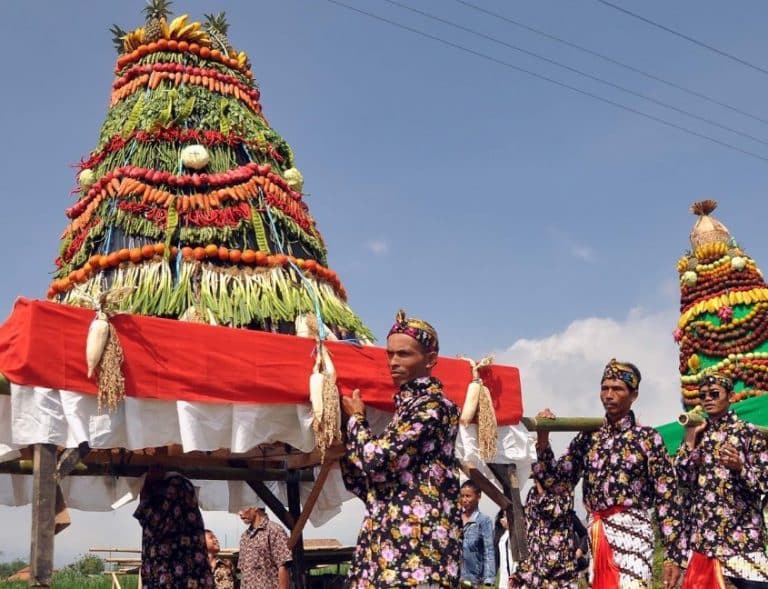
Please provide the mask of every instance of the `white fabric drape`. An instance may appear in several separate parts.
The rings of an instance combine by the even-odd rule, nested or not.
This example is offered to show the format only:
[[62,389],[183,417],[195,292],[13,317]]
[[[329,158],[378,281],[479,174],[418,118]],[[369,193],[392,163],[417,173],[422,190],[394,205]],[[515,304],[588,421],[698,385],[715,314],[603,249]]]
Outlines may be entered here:
[[[178,444],[186,451],[210,451],[226,448],[236,453],[246,452],[261,444],[279,442],[288,444],[301,451],[308,452],[315,448],[310,405],[255,405],[176,402],[129,398],[112,414],[98,414],[96,396],[87,394],[11,384],[11,396],[0,396],[0,462],[18,457],[18,449],[34,443],[50,443],[65,447],[76,447],[85,441],[94,449],[123,448],[129,450]],[[62,488],[69,507],[89,511],[104,511],[128,493],[137,496],[142,484],[142,479],[126,477],[68,477],[63,481]],[[200,507],[206,510],[235,512],[242,507],[261,502],[245,483],[229,481],[193,481],[199,489]],[[531,439],[523,426],[500,426],[496,462],[518,464],[521,481],[525,481],[536,452]],[[341,504],[352,497],[344,488],[338,467],[333,467],[310,519],[313,525],[320,526],[340,512]],[[0,504],[13,506],[31,503],[31,477],[23,475],[0,475]],[[456,453],[460,459],[480,468],[493,478],[479,459],[476,426],[461,427]],[[369,407],[368,416],[373,431],[381,432],[392,415]],[[272,489],[281,500],[286,501],[284,484],[275,484]],[[302,501],[311,490],[311,483],[303,483]]]

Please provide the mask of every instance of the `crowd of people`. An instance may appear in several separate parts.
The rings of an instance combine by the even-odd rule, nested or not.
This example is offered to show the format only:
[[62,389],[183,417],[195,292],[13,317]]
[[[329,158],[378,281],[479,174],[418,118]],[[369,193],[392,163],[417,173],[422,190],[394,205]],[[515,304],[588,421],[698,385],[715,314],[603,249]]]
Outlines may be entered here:
[[[493,519],[479,510],[481,489],[469,479],[462,484],[455,450],[459,412],[431,371],[438,361],[439,339],[431,324],[399,313],[387,337],[388,366],[395,386],[395,412],[383,432],[372,431],[359,390],[341,398],[345,452],[340,465],[345,486],[364,503],[365,511],[347,581],[349,589],[495,587],[502,589],[534,589],[577,588],[582,581],[593,589],[650,589],[652,580],[654,547],[659,541],[665,551],[661,577],[664,589],[724,589],[726,580],[738,589],[768,589],[768,563],[763,506],[768,490],[768,439],[753,426],[739,419],[729,407],[734,384],[727,374],[709,371],[700,384],[700,398],[708,420],[688,429],[675,457],[669,455],[657,430],[638,423],[632,408],[639,396],[641,372],[633,363],[611,360],[602,372],[599,397],[606,417],[600,429],[578,433],[558,459],[553,453],[547,432],[538,432],[530,487],[525,504],[528,557],[521,562],[511,560],[509,527],[503,511]],[[143,528],[142,578],[146,587],[234,588],[237,576],[228,562],[218,557],[219,543],[212,531],[204,529],[192,484],[177,473],[149,472],[136,515]],[[287,563],[291,557],[284,528],[270,521],[263,508],[251,507],[239,512],[247,527],[240,541],[239,567],[241,589],[288,589],[291,581]],[[581,481],[586,527],[576,515],[574,490]],[[555,418],[553,411],[544,408],[537,417]]]

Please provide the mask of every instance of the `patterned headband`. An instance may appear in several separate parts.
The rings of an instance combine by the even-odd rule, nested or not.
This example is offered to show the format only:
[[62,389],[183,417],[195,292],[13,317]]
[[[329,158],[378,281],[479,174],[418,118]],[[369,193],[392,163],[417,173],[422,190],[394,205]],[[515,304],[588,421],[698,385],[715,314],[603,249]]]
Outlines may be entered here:
[[439,352],[439,345],[436,331],[428,322],[414,318],[406,318],[405,311],[401,310],[397,313],[394,325],[390,329],[388,336],[394,334],[404,334],[410,336],[421,344],[427,352]]
[[723,373],[714,371],[706,373],[701,379],[699,387],[717,385],[722,386],[729,394],[733,389],[733,381],[729,376]]
[[639,386],[641,377],[637,369],[631,364],[619,362],[614,358],[606,365],[601,382],[607,379],[617,379],[622,381],[628,386],[630,390],[637,390]]

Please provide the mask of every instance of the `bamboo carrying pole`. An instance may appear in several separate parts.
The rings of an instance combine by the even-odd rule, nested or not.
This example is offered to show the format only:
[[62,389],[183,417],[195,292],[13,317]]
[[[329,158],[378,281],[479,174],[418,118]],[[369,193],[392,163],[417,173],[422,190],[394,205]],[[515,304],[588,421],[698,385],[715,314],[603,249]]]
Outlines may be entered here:
[[593,431],[598,429],[604,424],[604,418],[580,417],[564,417],[552,418],[530,417],[523,417],[521,421],[529,431],[567,432],[574,431]]
[[[678,418],[678,422],[685,427],[695,427],[700,425],[707,420],[706,416],[702,411],[695,409],[681,414]],[[754,425],[755,428],[765,434],[768,434],[768,427],[764,426]]]

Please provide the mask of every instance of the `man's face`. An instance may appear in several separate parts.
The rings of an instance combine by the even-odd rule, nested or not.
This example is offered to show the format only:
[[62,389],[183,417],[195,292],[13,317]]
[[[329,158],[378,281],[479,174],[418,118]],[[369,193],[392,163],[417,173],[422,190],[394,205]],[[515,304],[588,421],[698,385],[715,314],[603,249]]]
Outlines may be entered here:
[[260,510],[254,507],[246,507],[248,508],[241,509],[238,514],[241,520],[247,525],[256,525],[260,521],[262,513]]
[[631,391],[626,383],[622,380],[609,378],[604,380],[601,384],[601,389],[600,396],[608,421],[615,422],[623,418],[629,413],[630,409],[638,394],[636,390]]
[[711,417],[719,417],[728,411],[730,404],[728,391],[722,385],[716,384],[707,384],[700,387],[699,394],[700,401],[705,412]]
[[432,368],[436,362],[437,354],[433,352],[426,352],[420,343],[408,335],[394,333],[387,338],[387,353],[389,368],[394,384],[398,387],[414,379],[429,376]]
[[216,554],[220,551],[220,547],[219,542],[215,534],[211,532],[206,532],[205,537],[206,535],[206,548],[208,553]]
[[477,509],[480,498],[480,494],[470,487],[462,487],[460,491],[460,499],[462,508],[465,514],[469,514],[473,513]]

